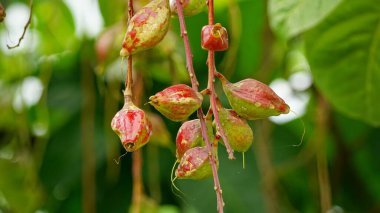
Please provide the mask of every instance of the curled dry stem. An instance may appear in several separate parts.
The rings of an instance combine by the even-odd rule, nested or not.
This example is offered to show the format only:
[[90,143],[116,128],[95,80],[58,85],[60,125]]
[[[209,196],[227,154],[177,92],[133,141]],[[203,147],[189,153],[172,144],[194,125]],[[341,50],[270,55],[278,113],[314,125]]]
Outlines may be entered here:
[[29,3],[30,12],[29,15],[28,19],[25,25],[24,26],[23,32],[17,43],[18,44],[12,45],[7,44],[7,48],[9,49],[13,49],[20,46],[22,40],[23,40],[26,33],[26,31],[29,26],[31,22],[32,15],[33,1],[34,0],[30,0]]
[[[197,111],[197,115],[200,121],[201,126],[201,130],[202,136],[206,144],[207,149],[209,153],[209,159],[212,170],[214,182],[214,188],[216,192],[217,200],[217,209],[219,213],[223,213],[223,207],[224,205],[220,183],[217,171],[216,158],[215,153],[213,150],[213,146],[212,141],[211,143],[207,134],[207,129],[203,111],[201,107]],[[193,66],[192,57],[192,53],[190,47],[189,41],[186,28],[183,12],[183,9],[180,0],[176,0],[177,7],[179,20],[180,24],[181,34],[184,42],[186,57],[186,63],[190,78],[191,79],[192,87],[197,92],[199,84],[196,77]]]

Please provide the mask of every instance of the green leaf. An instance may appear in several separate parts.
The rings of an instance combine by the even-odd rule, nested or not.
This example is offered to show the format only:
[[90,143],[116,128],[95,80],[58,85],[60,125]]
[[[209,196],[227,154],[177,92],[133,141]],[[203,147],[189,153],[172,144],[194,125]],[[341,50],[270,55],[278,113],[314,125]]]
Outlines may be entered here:
[[342,0],[270,0],[268,6],[268,10],[271,28],[281,37],[287,40],[307,30],[316,25],[330,13]]
[[364,121],[370,124],[380,126],[380,99],[378,93],[380,89],[380,6],[377,0],[366,0],[364,1],[348,1],[344,3],[339,7],[321,24],[306,34],[306,50],[315,82],[317,86],[323,94],[337,110],[350,116]]

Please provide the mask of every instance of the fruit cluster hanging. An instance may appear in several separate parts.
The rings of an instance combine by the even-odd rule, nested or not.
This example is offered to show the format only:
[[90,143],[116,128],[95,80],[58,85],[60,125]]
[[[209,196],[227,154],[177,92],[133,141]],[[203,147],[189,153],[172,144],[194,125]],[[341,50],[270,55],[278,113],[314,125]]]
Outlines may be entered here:
[[[214,24],[213,5],[213,0],[209,0],[207,5],[206,0],[170,0],[153,0],[130,18],[120,53],[121,57],[129,57],[134,54],[151,48],[158,44],[164,37],[168,31],[171,15],[177,15],[180,20],[181,31],[185,46],[188,72],[192,83],[192,87],[184,84],[173,85],[157,93],[149,98],[149,103],[165,117],[176,122],[184,121],[177,134],[176,141],[176,158],[178,165],[175,171],[175,178],[184,179],[203,179],[213,175],[217,197],[217,208],[219,212],[223,212],[223,205],[222,192],[217,171],[219,165],[217,151],[218,141],[225,145],[230,159],[234,159],[233,151],[246,152],[252,144],[254,136],[252,129],[248,124],[247,120],[255,120],[289,113],[289,107],[269,86],[254,79],[246,79],[236,83],[231,83],[220,73],[215,70],[214,51],[224,51],[228,49],[228,34],[226,29],[219,23]],[[132,152],[144,146],[149,140],[152,129],[150,122],[144,112],[132,103],[131,79],[129,79],[124,95],[125,102],[124,106],[115,116],[112,121],[111,126],[118,136],[127,152]],[[203,11],[208,6],[209,15],[209,23],[201,29],[201,47],[209,52],[207,61],[209,68],[207,88],[201,92],[198,91],[198,84],[192,64],[192,55],[189,44],[184,20],[184,16],[193,16]],[[221,81],[224,92],[232,108],[228,110],[222,106],[214,89],[214,77]],[[210,95],[210,108],[205,116],[201,108],[204,95]],[[186,121],[193,112],[197,112],[198,119]],[[131,66],[127,72],[131,73]]]

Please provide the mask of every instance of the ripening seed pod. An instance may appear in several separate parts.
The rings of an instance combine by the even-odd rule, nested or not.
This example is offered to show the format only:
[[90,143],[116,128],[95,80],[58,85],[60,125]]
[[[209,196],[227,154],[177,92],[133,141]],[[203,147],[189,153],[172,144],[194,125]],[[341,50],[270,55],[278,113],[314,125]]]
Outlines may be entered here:
[[203,97],[200,93],[195,91],[190,87],[186,85],[182,84],[177,84],[179,85],[174,85],[169,87],[149,98],[150,102],[149,103],[154,107],[162,114],[172,121],[183,121],[187,119],[190,115],[200,107],[202,103]]
[[246,79],[236,83],[230,83],[222,74],[218,73],[215,75],[220,79],[222,83],[223,89],[228,99],[230,104],[237,114],[242,117],[249,120],[253,120],[266,118],[270,116],[276,116],[282,114],[287,114],[290,110],[288,105],[267,85],[259,81],[252,79]]
[[221,126],[223,129],[229,144],[234,151],[245,152],[249,149],[252,144],[253,140],[253,132],[247,121],[239,116],[235,111],[231,109],[226,109],[221,106],[218,110]]
[[137,107],[130,101],[126,101],[122,109],[118,112],[116,114],[112,120],[111,125],[113,130],[119,137],[121,141],[123,146],[127,152],[132,152],[138,149],[146,144],[149,140],[152,130],[152,126],[149,120],[148,120],[144,111]]
[[[195,119],[193,120],[187,121],[183,123],[178,131],[176,139],[176,155],[177,161],[181,161],[180,160],[185,152],[191,148],[199,146],[203,146],[206,144],[205,143],[202,136],[200,120],[199,119]],[[210,142],[213,142],[214,135],[213,132],[212,124],[210,120],[206,120],[206,124],[208,132],[208,135]]]
[[168,0],[153,0],[145,6],[134,15],[129,22],[126,34],[123,40],[122,47],[120,54],[123,58],[136,53],[153,47],[159,43],[163,39],[167,32],[169,27],[170,15],[169,3]]
[[[203,147],[195,147],[190,149],[185,152],[175,172],[175,176],[180,179],[193,179],[195,180],[204,179],[208,177],[212,176],[212,170],[211,166],[209,162],[209,154],[206,147],[205,146]],[[218,161],[216,158],[216,163],[218,166]]]
[[222,51],[227,50],[229,45],[228,40],[228,35],[227,30],[219,23],[217,23],[213,25],[207,25],[202,28],[201,35],[201,44],[202,48],[206,50],[217,51]]

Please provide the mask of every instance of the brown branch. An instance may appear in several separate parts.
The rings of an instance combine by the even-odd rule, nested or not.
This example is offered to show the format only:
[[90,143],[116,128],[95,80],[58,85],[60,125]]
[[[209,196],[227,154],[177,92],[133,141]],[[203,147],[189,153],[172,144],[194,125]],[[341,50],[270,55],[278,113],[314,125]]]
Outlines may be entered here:
[[[209,154],[209,159],[212,170],[214,182],[214,188],[216,192],[217,202],[217,209],[219,213],[223,213],[224,201],[223,203],[222,191],[218,175],[216,161],[216,157],[213,150],[213,145],[211,143],[207,134],[207,129],[205,121],[204,114],[202,108],[198,108],[197,113],[198,117],[200,120],[202,136],[206,144]],[[181,33],[184,43],[186,56],[187,70],[188,70],[192,85],[192,88],[196,91],[198,91],[198,82],[194,70],[192,60],[192,54],[189,43],[189,39],[188,39],[186,27],[184,19],[183,10],[180,0],[176,0],[176,3],[180,25]]]
[[142,174],[141,176],[142,170],[142,156],[141,149],[137,150],[132,153],[133,162],[132,167],[133,180],[132,205],[132,213],[140,213],[141,211],[141,203],[143,194],[142,179]]
[[[89,61],[82,57],[81,81],[82,99],[81,124],[81,133],[82,165],[82,186],[83,200],[82,202],[83,208],[82,212],[87,213],[96,212],[96,163],[94,156],[95,151],[94,142],[94,133],[96,96],[95,95],[95,86],[93,72],[90,65]],[[82,55],[86,52],[82,51]]]
[[12,46],[7,44],[7,48],[9,49],[13,49],[20,46],[22,40],[23,40],[26,33],[26,31],[29,26],[31,22],[32,14],[33,4],[33,0],[30,0],[29,5],[30,11],[28,19],[24,27],[23,32],[20,38],[19,39],[17,44]]
[[329,107],[327,103],[321,95],[319,95],[318,100],[318,105],[316,115],[316,133],[317,137],[316,141],[317,151],[317,169],[319,186],[320,192],[320,196],[321,212],[327,212],[331,207],[331,191],[329,178],[329,174],[327,166],[328,166],[326,148],[326,138],[328,121],[329,113]]

